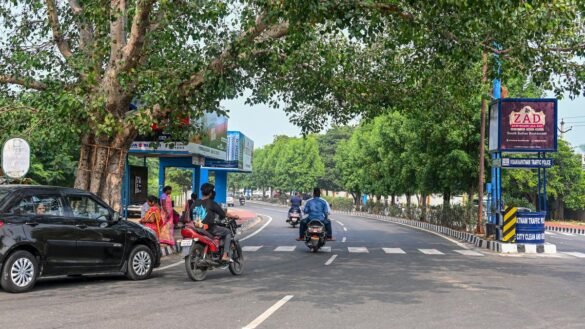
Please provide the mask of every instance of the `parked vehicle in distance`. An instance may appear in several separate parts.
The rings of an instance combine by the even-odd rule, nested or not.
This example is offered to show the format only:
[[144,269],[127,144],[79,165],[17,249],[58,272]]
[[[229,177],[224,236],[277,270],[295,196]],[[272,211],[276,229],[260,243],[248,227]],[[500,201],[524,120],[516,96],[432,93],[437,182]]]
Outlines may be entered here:
[[230,207],[234,207],[235,205],[234,201],[234,197],[232,196],[227,196],[226,201],[227,206]]
[[131,280],[141,280],[149,278],[154,268],[159,267],[161,254],[158,240],[154,232],[138,224],[120,219],[120,215],[92,193],[72,188],[23,185],[0,185],[0,285],[6,291],[16,293],[28,291],[33,288],[38,278],[43,276],[66,275],[79,275],[89,273],[122,272]]

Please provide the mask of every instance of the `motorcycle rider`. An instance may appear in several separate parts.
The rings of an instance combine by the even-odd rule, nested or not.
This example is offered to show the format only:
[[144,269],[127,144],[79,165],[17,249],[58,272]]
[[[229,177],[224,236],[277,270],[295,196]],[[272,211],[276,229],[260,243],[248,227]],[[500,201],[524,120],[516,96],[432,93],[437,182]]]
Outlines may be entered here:
[[318,220],[324,223],[327,233],[327,240],[333,240],[331,223],[328,218],[330,212],[330,208],[328,203],[320,197],[321,193],[320,188],[315,188],[313,191],[313,199],[308,200],[304,208],[304,212],[308,216],[302,220],[300,224],[299,231],[299,238],[296,240],[303,241],[306,233],[307,227],[309,220]]
[[290,207],[289,212],[290,214],[294,209],[298,209],[299,212],[301,212],[302,200],[300,192],[296,192],[296,195],[292,197],[290,201],[291,205],[291,209]]
[[202,199],[195,201],[195,211],[197,211],[197,207],[202,207],[205,209],[206,213],[205,217],[199,221],[195,222],[195,227],[199,228],[203,228],[204,224],[207,225],[207,229],[212,235],[222,237],[224,244],[224,252],[222,256],[222,261],[229,262],[231,259],[231,242],[233,238],[231,232],[228,228],[218,225],[218,222],[228,217],[235,218],[239,218],[239,216],[230,212],[226,213],[218,203],[214,201],[215,195],[215,189],[214,184],[206,183],[201,186]]

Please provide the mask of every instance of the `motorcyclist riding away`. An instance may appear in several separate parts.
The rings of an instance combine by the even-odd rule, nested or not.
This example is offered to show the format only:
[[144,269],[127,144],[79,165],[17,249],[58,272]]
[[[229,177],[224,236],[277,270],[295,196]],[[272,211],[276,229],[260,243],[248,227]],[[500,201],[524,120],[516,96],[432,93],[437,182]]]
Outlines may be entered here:
[[231,257],[230,249],[231,242],[233,238],[231,232],[228,228],[218,225],[219,222],[227,217],[238,218],[238,216],[229,212],[227,214],[218,203],[214,201],[215,195],[214,184],[206,183],[201,186],[202,200],[195,200],[195,207],[193,211],[194,218],[199,217],[201,209],[204,209],[204,217],[195,222],[195,227],[202,228],[207,224],[207,230],[213,235],[222,237],[224,244],[224,253],[221,261],[230,261]]
[[290,202],[291,204],[291,208],[289,209],[289,213],[293,211],[294,209],[298,209],[299,213],[301,211],[302,201],[303,201],[301,197],[300,192],[297,192],[295,196],[291,198]]
[[327,233],[327,240],[333,240],[331,223],[328,218],[330,211],[328,203],[324,200],[320,198],[321,193],[319,188],[315,188],[313,192],[313,199],[308,200],[304,208],[304,213],[308,216],[301,221],[299,229],[299,241],[304,240],[305,233],[307,229],[308,222],[311,220],[318,220],[324,223]]

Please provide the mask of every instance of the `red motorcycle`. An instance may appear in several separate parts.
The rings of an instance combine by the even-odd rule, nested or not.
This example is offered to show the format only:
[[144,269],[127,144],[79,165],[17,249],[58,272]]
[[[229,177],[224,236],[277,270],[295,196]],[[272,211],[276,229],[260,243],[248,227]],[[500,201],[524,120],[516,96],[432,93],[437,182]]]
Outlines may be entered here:
[[223,240],[219,237],[211,235],[210,233],[203,229],[192,227],[186,227],[181,230],[181,234],[183,238],[180,244],[185,262],[185,268],[190,279],[194,281],[200,281],[206,279],[207,271],[217,268],[228,269],[234,275],[240,275],[243,271],[244,263],[244,259],[241,246],[235,238],[241,225],[238,225],[234,219],[228,218],[225,223],[219,224],[230,229],[234,238],[231,244],[231,262],[226,262],[221,259],[224,252]]

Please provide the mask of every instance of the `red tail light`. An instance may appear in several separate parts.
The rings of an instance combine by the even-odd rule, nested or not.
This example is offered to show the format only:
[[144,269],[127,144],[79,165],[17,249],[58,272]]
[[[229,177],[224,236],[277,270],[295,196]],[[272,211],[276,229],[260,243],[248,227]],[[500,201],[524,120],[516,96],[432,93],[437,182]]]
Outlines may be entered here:
[[0,230],[4,225],[4,223],[1,219],[0,222]]

